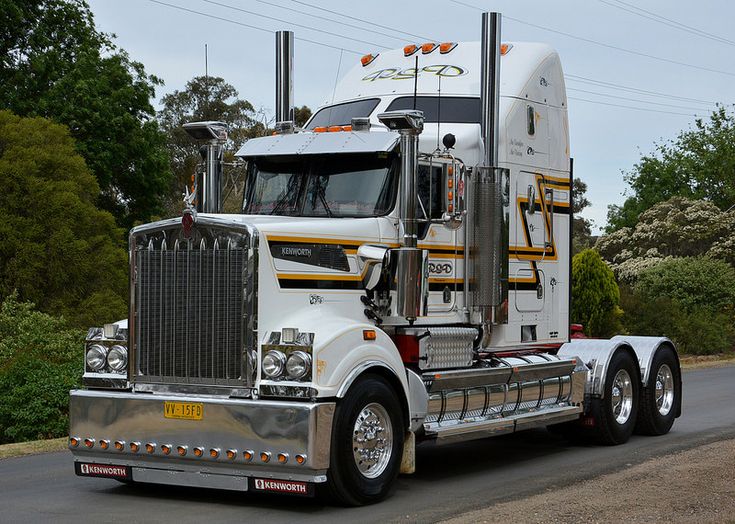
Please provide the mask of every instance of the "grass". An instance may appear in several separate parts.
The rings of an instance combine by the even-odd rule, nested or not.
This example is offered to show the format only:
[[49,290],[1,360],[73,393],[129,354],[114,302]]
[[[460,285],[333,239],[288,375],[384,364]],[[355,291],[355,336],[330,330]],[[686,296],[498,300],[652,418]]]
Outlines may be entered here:
[[727,354],[709,355],[704,355],[700,356],[694,355],[680,355],[681,362],[683,370],[691,369],[714,368],[727,366],[735,364],[735,353],[725,353]]
[[67,448],[68,437],[57,438],[59,439],[40,440],[0,445],[0,459],[51,452],[65,451]]

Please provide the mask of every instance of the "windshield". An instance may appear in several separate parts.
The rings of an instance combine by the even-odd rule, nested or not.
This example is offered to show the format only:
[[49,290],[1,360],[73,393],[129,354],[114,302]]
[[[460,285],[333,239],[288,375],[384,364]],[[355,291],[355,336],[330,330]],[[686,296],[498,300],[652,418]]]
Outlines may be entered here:
[[342,126],[351,124],[352,118],[369,116],[381,100],[377,99],[367,99],[334,105],[323,108],[316,113],[308,123],[307,129],[313,129],[317,127],[325,127],[337,125]]
[[369,217],[385,215],[393,208],[397,182],[397,168],[394,156],[384,153],[372,154],[313,155],[296,157],[260,157],[249,163],[247,187],[242,211],[247,214],[262,214],[319,217]]

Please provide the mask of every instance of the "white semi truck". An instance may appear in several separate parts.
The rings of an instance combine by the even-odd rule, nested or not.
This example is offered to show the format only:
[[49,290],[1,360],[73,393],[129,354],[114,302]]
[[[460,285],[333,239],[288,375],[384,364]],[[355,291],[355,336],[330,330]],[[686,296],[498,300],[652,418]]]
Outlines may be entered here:
[[484,14],[481,41],[411,44],[401,49],[364,56],[337,86],[333,98],[316,112],[303,130],[294,128],[292,74],[293,34],[277,33],[277,133],[247,141],[238,153],[248,170],[240,214],[222,214],[222,154],[227,128],[217,121],[187,124],[190,135],[204,142],[204,164],[181,217],[136,227],[130,234],[130,320],[88,330],[84,389],[71,391],[69,443],[77,474],[129,481],[311,495],[320,484],[345,504],[369,504],[386,496],[399,473],[413,473],[417,443],[452,443],[548,425],[568,434],[591,435],[604,444],[621,444],[634,433],[665,435],[681,412],[681,373],[676,349],[667,338],[617,336],[610,340],[570,339],[570,268],[572,180],[565,84],[559,57],[547,44],[500,43],[500,14]]

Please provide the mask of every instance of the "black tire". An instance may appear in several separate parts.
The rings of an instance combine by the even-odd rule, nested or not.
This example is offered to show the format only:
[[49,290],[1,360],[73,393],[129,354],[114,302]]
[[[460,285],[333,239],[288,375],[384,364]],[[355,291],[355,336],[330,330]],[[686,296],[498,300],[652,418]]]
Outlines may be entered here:
[[[641,385],[639,370],[632,356],[626,351],[618,350],[613,356],[608,367],[605,379],[603,398],[592,400],[590,414],[594,419],[594,425],[593,436],[598,443],[605,445],[617,445],[627,442],[634,431],[637,419]],[[628,397],[622,392],[628,388],[621,388],[616,385],[616,377],[625,378],[626,373],[630,388]],[[614,396],[614,387],[623,394]],[[619,406],[623,406],[620,412],[616,410]],[[630,402],[622,403],[627,398]],[[627,417],[623,417],[624,413],[627,413]]]
[[[675,352],[671,347],[665,346],[658,350],[652,361],[649,378],[649,383],[648,387],[643,388],[640,401],[640,410],[635,430],[638,434],[659,436],[668,433],[680,411],[681,399],[681,378],[679,362]],[[674,393],[669,399],[665,393],[669,391]],[[659,394],[662,402],[659,407]]]
[[[351,506],[357,506],[378,502],[388,495],[399,472],[404,440],[404,426],[402,409],[398,399],[391,386],[380,376],[369,374],[361,377],[353,384],[344,399],[338,403],[334,418],[330,462],[327,485],[330,495],[340,503]],[[390,453],[381,465],[374,465],[378,469],[365,473],[360,471],[353,446],[353,434],[357,435],[355,428],[358,419],[366,408],[377,405],[382,407],[383,413],[391,423]],[[367,468],[372,461],[368,460],[360,467]],[[368,417],[368,422],[378,420],[374,417]],[[386,435],[384,431],[375,434],[375,436]],[[380,471],[373,479],[365,475],[372,475]],[[378,408],[372,407],[378,413]]]

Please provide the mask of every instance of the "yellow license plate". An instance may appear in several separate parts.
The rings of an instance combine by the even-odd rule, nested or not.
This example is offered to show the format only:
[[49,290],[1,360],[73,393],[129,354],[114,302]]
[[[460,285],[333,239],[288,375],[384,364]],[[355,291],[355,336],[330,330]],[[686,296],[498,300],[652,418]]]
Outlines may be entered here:
[[202,420],[203,416],[203,403],[195,403],[172,401],[164,401],[164,418],[194,420]]

